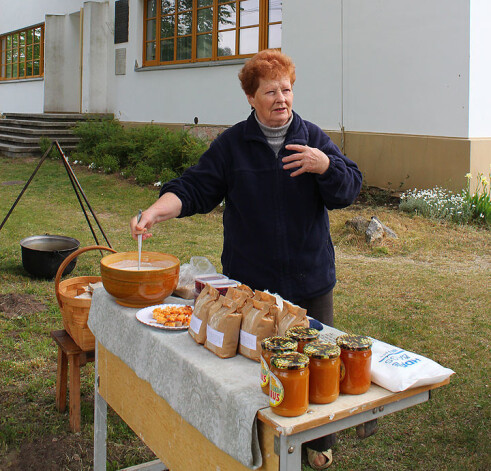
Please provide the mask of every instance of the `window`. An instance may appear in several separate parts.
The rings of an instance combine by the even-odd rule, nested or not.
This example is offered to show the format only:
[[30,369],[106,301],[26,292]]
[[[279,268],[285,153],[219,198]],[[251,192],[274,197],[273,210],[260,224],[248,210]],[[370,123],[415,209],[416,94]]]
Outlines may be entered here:
[[43,76],[44,68],[44,25],[39,25],[33,27],[0,36],[0,80],[22,79]]
[[165,64],[223,60],[235,58],[249,57],[260,50],[268,48],[279,48],[281,44],[282,0],[145,0],[144,15],[144,33],[143,66]]

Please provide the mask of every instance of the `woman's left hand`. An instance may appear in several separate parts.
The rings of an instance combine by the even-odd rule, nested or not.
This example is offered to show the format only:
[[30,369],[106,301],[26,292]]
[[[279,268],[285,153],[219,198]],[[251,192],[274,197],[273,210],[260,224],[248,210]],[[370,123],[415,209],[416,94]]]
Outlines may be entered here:
[[288,150],[295,151],[297,152],[282,158],[282,162],[286,165],[282,168],[287,169],[299,168],[291,173],[292,178],[306,172],[319,174],[323,174],[328,169],[330,164],[330,160],[328,156],[318,148],[312,148],[308,146],[294,144],[290,144],[284,147]]

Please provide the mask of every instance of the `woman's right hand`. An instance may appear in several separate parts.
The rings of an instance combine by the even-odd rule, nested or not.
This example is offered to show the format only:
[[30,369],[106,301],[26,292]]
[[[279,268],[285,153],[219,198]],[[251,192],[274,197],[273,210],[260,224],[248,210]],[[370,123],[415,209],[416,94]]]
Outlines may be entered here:
[[131,219],[130,224],[131,235],[134,240],[137,240],[139,234],[142,234],[142,239],[144,240],[152,237],[152,233],[148,232],[154,224],[160,222],[179,216],[182,208],[182,201],[173,193],[165,193],[151,206],[147,210],[143,211],[140,221],[138,223],[136,215]]

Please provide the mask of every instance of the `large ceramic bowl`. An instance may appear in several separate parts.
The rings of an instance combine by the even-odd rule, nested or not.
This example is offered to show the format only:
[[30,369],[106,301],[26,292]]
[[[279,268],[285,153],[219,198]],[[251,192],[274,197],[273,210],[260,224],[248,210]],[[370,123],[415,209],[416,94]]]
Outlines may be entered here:
[[[104,257],[101,261],[101,276],[104,287],[108,293],[114,297],[117,303],[124,306],[140,308],[162,303],[164,299],[174,291],[178,284],[180,263],[179,259],[173,255],[156,252],[141,252],[141,270],[124,268],[124,265],[138,265],[138,252],[118,252]],[[144,269],[150,266],[159,268]]]

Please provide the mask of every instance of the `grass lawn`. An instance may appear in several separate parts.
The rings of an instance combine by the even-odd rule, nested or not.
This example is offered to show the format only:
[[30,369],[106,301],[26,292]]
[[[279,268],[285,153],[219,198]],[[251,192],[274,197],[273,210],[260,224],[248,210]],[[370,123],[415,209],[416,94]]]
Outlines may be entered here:
[[[364,440],[357,439],[354,428],[340,433],[334,451],[334,470],[491,470],[490,420],[491,256],[491,236],[488,230],[445,224],[409,215],[388,207],[357,204],[349,208],[331,213],[331,231],[336,248],[338,285],[335,290],[335,326],[344,331],[369,335],[427,356],[456,372],[449,385],[435,391],[429,402],[380,419],[377,434]],[[48,332],[62,327],[61,315],[56,302],[53,281],[31,279],[23,269],[19,242],[23,237],[48,233],[76,237],[83,246],[95,244],[63,167],[59,162],[48,160],[43,165],[0,233],[0,470],[92,470],[93,430],[93,363],[82,368],[82,430],[80,434],[70,434],[67,414],[57,413],[55,406],[56,366],[57,352]],[[124,180],[74,167],[75,172],[112,246],[119,251],[136,250],[136,243],[129,236],[129,218],[156,200],[158,189],[138,187]],[[194,255],[206,256],[219,270],[222,239],[221,212],[216,210],[210,214],[170,221],[154,228],[154,237],[144,243],[145,249],[173,253],[185,264]],[[114,470],[153,459],[153,455],[118,417],[109,410],[108,435],[108,469]],[[37,164],[37,160],[0,158],[0,220],[4,218],[23,186]],[[368,218],[374,214],[400,236],[372,247],[345,225],[345,221],[359,215]],[[80,256],[72,276],[98,274],[99,252],[92,251]],[[15,297],[17,310],[6,304]]]

